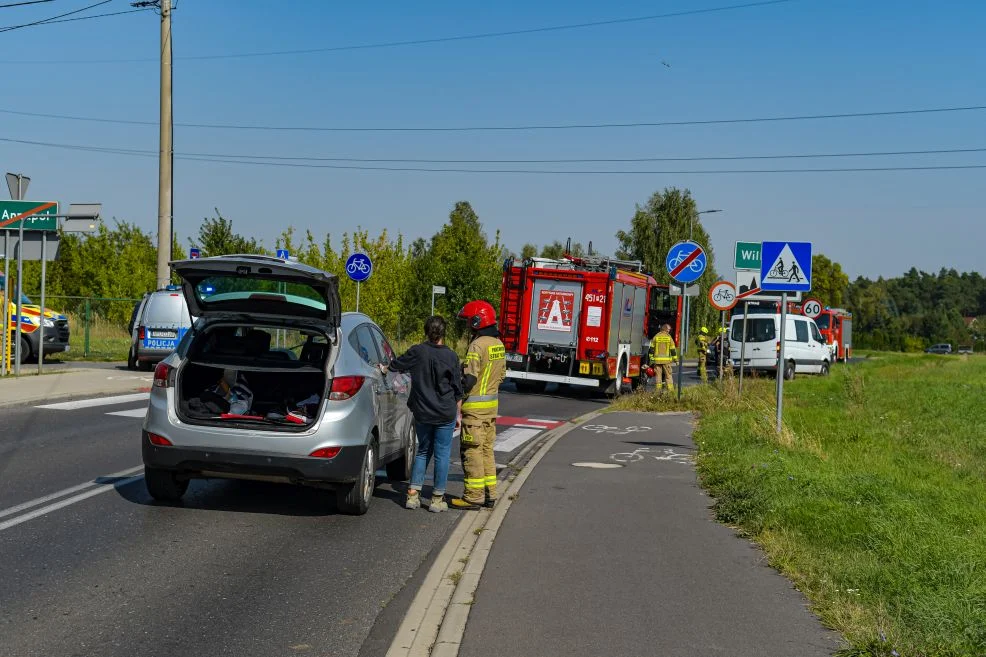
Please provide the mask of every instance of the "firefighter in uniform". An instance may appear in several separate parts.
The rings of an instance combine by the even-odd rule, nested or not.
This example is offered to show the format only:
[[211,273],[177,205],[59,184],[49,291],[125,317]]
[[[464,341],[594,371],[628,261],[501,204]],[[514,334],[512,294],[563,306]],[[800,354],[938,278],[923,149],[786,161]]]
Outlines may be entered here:
[[671,329],[670,325],[664,324],[661,329],[651,340],[650,363],[655,366],[656,373],[655,386],[657,390],[662,390],[662,385],[666,385],[668,390],[673,392],[674,388],[672,369],[671,365],[676,356],[676,346],[670,333]]
[[703,383],[707,382],[707,359],[709,347],[709,329],[703,325],[700,330],[700,334],[695,338],[698,354],[698,374],[700,379]]
[[460,443],[464,477],[464,494],[450,503],[452,509],[474,510],[484,507],[493,508],[497,498],[497,476],[493,449],[496,436],[496,422],[498,407],[498,390],[506,374],[505,349],[498,336],[495,309],[486,301],[473,301],[466,304],[457,316],[466,321],[472,333],[472,340],[468,347],[463,370],[463,388],[465,395],[462,405],[462,425]]

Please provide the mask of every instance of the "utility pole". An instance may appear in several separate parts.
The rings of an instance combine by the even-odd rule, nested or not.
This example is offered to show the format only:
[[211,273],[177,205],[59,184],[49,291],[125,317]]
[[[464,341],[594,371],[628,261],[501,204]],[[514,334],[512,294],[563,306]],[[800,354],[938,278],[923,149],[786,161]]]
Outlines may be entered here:
[[167,286],[170,281],[169,263],[173,246],[173,141],[172,88],[172,7],[171,0],[146,0],[130,3],[135,7],[157,7],[160,12],[161,21],[160,34],[161,45],[160,72],[160,119],[158,227],[157,273],[157,289]]

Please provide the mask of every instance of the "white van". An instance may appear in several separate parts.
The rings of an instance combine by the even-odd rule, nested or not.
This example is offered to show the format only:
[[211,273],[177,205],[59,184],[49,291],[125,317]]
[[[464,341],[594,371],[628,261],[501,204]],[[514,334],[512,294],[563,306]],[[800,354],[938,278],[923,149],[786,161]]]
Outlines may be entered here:
[[[785,379],[792,379],[796,373],[827,375],[830,367],[831,353],[813,320],[804,316],[787,314],[785,340],[785,366],[783,370]],[[776,372],[779,343],[781,315],[777,312],[755,313],[751,312],[748,316],[746,330],[745,368],[751,370]],[[734,315],[731,320],[729,339],[730,358],[733,366],[738,368],[740,364],[743,333],[743,315]]]

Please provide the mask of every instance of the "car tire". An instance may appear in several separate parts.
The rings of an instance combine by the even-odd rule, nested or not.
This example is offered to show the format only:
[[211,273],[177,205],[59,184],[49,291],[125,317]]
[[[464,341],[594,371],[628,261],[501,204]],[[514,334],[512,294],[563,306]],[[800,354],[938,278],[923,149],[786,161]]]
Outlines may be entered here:
[[21,337],[21,364],[33,362],[33,356],[30,343],[26,337]]
[[363,459],[358,477],[356,482],[341,487],[336,491],[338,511],[350,515],[362,515],[367,512],[375,485],[375,475],[377,463],[376,456],[376,444],[370,441]]
[[822,363],[821,368],[819,374],[821,376],[828,376],[830,373],[830,368],[829,363],[826,361]]
[[178,474],[172,471],[149,467],[145,466],[144,479],[147,490],[153,499],[162,502],[179,502],[187,490],[190,482],[186,479],[179,479]]
[[788,361],[785,365],[783,372],[783,376],[785,380],[792,380],[795,378],[796,368],[794,361]]
[[132,346],[128,354],[127,366],[128,370],[135,371],[138,367],[135,350],[133,346]]
[[388,478],[392,481],[397,481],[402,482],[410,480],[414,459],[416,455],[417,445],[417,440],[416,433],[413,422],[409,422],[410,426],[407,432],[406,440],[402,446],[402,452],[401,456],[386,465],[386,471]]

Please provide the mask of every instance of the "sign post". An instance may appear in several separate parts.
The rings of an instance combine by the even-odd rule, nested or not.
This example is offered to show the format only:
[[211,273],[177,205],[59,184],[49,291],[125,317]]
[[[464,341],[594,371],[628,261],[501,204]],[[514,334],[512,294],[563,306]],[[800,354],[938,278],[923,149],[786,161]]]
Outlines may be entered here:
[[[692,241],[680,241],[671,247],[666,258],[666,268],[670,277],[682,285],[684,293],[687,288],[687,284],[697,281],[705,271],[707,264],[707,258],[702,246]],[[688,333],[689,309],[689,298],[687,294],[683,294],[683,311],[684,315],[683,332],[685,337],[679,336],[680,342],[678,352],[677,397],[680,402],[682,394],[683,359]]]
[[747,338],[747,319],[748,303],[744,301],[743,306],[742,337],[740,352],[740,362],[739,375],[738,394],[742,398],[743,380],[745,365],[745,353]]
[[721,384],[723,377],[724,368],[725,322],[726,311],[732,309],[737,303],[736,287],[729,281],[721,280],[711,286],[709,292],[709,300],[711,305],[715,308],[721,311],[721,328],[719,332],[718,367],[718,378]]
[[812,244],[805,242],[765,242],[762,244],[760,277],[762,290],[781,292],[781,311],[779,345],[777,357],[776,396],[776,430],[779,435],[782,430],[783,384],[786,371],[785,351],[788,292],[806,292],[811,290],[811,264]]
[[431,315],[434,316],[435,312],[435,299],[436,295],[443,295],[446,293],[446,289],[444,286],[432,285],[431,306]]
[[367,280],[372,273],[372,263],[369,257],[362,253],[353,253],[347,260],[346,267],[347,274],[350,278],[357,283],[356,312],[359,312],[360,296],[360,289],[361,283]]

